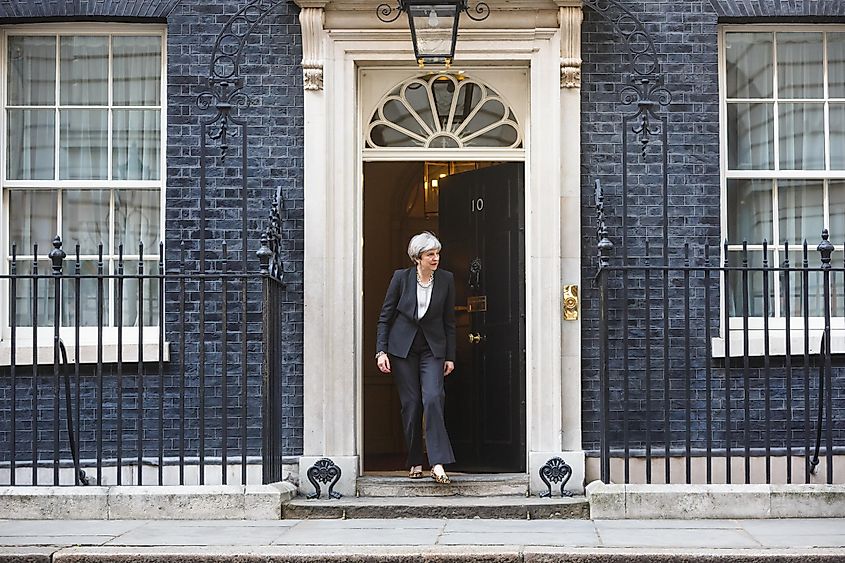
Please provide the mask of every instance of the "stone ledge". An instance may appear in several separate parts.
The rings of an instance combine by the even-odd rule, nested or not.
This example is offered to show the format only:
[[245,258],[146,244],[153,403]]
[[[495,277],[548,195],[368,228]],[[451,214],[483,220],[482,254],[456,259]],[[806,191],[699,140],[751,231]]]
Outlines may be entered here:
[[837,563],[842,561],[843,553],[841,549],[798,549],[664,550],[617,548],[570,548],[509,545],[495,546],[426,546],[422,554],[419,546],[332,546],[330,550],[323,546],[298,546],[215,547],[77,547],[60,549],[54,553],[52,563],[223,563],[235,561],[246,563],[343,563],[351,561],[359,563],[416,563],[423,561],[430,563],[475,563],[481,561],[488,563],[556,563],[562,561],[577,563],[712,563],[718,562],[755,563]]
[[296,488],[292,483],[280,482],[268,485],[156,486],[64,487],[22,486],[0,488],[0,514],[7,518],[24,520],[39,519],[105,520],[114,519],[154,519],[165,520],[202,519],[224,520],[229,519],[281,519],[283,504],[296,496]]
[[592,481],[586,489],[591,519],[732,519],[845,517],[845,485],[817,485],[811,484],[777,485],[681,485],[605,484],[599,481]]
[[53,553],[58,549],[54,547],[22,547],[24,546],[14,547],[4,546],[0,548],[0,563],[51,563]]

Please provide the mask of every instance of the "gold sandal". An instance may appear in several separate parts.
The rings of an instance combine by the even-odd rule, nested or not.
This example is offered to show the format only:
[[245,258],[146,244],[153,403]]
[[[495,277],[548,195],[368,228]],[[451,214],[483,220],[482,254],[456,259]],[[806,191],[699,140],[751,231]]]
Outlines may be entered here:
[[450,484],[451,482],[450,478],[446,474],[440,475],[436,474],[432,468],[430,474],[431,478],[438,484]]
[[418,470],[411,469],[409,472],[408,477],[411,479],[420,479],[424,476],[422,470]]

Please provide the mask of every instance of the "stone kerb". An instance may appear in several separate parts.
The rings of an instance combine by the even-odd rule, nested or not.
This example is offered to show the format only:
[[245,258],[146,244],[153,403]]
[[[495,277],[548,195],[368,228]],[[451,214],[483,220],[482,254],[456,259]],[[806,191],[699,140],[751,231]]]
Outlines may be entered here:
[[101,486],[83,487],[21,486],[0,488],[0,512],[5,518],[25,520],[36,519],[98,520],[127,519],[191,520],[196,519],[228,520],[233,519],[281,519],[283,504],[296,496],[296,486],[290,483],[280,482],[266,485],[148,486]]
[[789,485],[723,485],[605,484],[599,481],[593,481],[586,487],[591,519],[732,519],[845,517],[845,485],[823,485],[811,484]]

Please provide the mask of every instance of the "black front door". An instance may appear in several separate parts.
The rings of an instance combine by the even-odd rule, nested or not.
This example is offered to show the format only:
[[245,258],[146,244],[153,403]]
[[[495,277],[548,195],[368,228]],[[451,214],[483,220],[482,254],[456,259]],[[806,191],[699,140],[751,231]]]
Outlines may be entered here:
[[453,175],[440,180],[439,225],[443,248],[443,266],[455,274],[456,292],[457,348],[456,371],[446,379],[446,410],[447,426],[457,461],[452,469],[479,472],[523,472],[525,468],[525,331],[523,163],[508,163]]

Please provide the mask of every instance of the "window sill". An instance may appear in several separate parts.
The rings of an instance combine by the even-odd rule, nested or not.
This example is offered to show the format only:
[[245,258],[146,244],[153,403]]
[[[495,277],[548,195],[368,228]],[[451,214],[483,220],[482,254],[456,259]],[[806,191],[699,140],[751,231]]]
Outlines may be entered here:
[[[19,367],[32,365],[33,351],[37,347],[37,365],[52,365],[54,361],[54,351],[52,343],[41,343],[35,348],[31,342],[17,342],[16,350],[15,365]],[[79,364],[96,364],[98,360],[98,347],[96,343],[82,343],[79,347]],[[139,346],[137,342],[123,342],[122,347],[122,363],[137,363],[139,356]],[[116,342],[104,342],[102,346],[102,364],[116,364],[118,360],[118,346]],[[142,356],[144,363],[158,362],[160,347],[158,341],[143,344]],[[0,341],[0,366],[11,366],[11,344],[7,341]],[[66,343],[68,365],[75,365],[77,348]],[[161,350],[163,361],[170,362],[170,342],[164,342]]]
[[[763,357],[765,353],[765,338],[763,330],[748,330],[748,357]],[[769,331],[769,356],[786,356],[786,335],[781,331]],[[743,331],[733,330],[730,336],[730,358],[745,357]],[[804,355],[805,336],[803,330],[791,330],[791,356]],[[837,329],[831,331],[831,344],[830,349],[833,354],[845,353],[845,330]],[[817,355],[821,353],[821,342],[823,330],[809,330],[809,355]],[[722,337],[711,338],[711,344],[712,358],[726,358],[725,349],[726,339]]]

